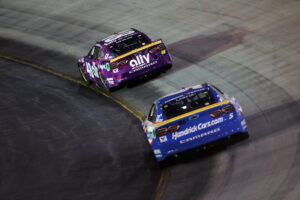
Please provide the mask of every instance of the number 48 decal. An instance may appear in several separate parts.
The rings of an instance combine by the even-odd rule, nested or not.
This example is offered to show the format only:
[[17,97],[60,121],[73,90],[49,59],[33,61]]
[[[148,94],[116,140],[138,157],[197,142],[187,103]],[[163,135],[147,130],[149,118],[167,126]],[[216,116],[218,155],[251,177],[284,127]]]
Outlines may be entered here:
[[97,78],[99,78],[98,70],[96,66],[95,67],[95,63],[94,62],[92,66],[89,62],[86,62],[86,67],[87,71],[93,79],[96,75]]

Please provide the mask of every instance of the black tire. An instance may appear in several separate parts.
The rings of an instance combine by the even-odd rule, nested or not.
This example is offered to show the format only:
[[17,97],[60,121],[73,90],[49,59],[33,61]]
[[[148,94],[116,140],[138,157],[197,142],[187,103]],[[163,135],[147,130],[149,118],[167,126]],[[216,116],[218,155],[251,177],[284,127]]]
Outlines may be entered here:
[[81,67],[82,66],[78,66],[78,68],[83,80],[87,85],[91,84],[91,82],[86,75],[84,71]]
[[249,138],[249,133],[247,132],[242,132],[240,133],[239,133],[235,135],[234,134],[234,138],[235,142],[239,142],[245,140]]
[[163,160],[159,162],[158,163],[160,168],[165,168],[170,166],[170,162],[167,161],[169,160]]
[[104,90],[108,92],[112,91],[111,90],[108,86],[106,81],[104,77],[103,76],[99,70],[99,77],[101,81],[101,85]]

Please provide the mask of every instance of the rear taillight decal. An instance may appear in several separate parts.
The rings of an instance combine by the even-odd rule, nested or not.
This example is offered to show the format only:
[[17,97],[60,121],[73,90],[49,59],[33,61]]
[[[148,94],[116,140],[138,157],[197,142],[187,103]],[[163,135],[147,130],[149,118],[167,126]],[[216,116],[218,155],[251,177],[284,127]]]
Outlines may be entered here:
[[168,132],[172,133],[177,131],[178,129],[179,131],[180,126],[178,123],[177,125],[173,125],[168,127]]
[[219,117],[220,116],[224,113],[229,113],[233,111],[234,111],[234,106],[232,104],[228,104],[230,105],[227,105],[223,107],[220,109],[214,111],[210,113],[210,116],[213,118]]
[[230,105],[227,105],[223,107],[222,108],[222,112],[227,113],[232,112],[234,110],[234,106],[232,104],[228,104]]
[[159,45],[149,50],[149,51],[151,54],[156,53],[156,52],[165,48],[165,45],[163,44],[159,44]]
[[113,62],[115,63],[111,63],[111,68],[114,69],[118,67],[118,62]]
[[156,134],[157,136],[161,136],[167,134],[168,130],[167,128],[161,128],[156,130]]
[[118,62],[115,62],[111,63],[111,68],[114,69],[118,67],[119,66],[126,65],[128,62],[128,60],[122,60]]
[[125,65],[128,63],[128,60],[121,60],[123,61],[119,61],[118,64],[118,65],[122,65],[120,66]]
[[211,113],[210,114],[211,117],[215,118],[221,116],[223,114],[222,110],[216,110]]
[[180,125],[178,124],[174,125],[172,125],[168,127],[160,128],[156,130],[156,135],[159,136],[166,135],[168,133],[172,133],[178,131],[180,129]]

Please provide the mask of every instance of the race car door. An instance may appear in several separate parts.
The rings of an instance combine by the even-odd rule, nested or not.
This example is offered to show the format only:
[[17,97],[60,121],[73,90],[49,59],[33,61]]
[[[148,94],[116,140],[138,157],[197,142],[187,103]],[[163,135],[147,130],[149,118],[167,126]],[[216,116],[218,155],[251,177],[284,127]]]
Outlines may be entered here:
[[101,64],[101,59],[104,55],[103,51],[102,51],[101,47],[97,46],[93,46],[89,53],[88,54],[85,58],[85,60],[86,68],[91,80],[92,80],[95,82],[97,82],[97,78],[99,81],[99,77],[98,66],[102,65]]

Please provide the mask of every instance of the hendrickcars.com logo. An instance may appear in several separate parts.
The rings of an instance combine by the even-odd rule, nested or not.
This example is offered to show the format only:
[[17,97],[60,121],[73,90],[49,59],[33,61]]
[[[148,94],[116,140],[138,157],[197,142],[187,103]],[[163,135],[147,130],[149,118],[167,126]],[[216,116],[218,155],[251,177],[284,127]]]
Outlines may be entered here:
[[221,117],[216,119],[215,119],[208,122],[202,123],[197,124],[199,125],[195,125],[191,127],[187,128],[184,130],[177,132],[172,133],[172,139],[177,140],[177,138],[179,138],[186,135],[193,133],[197,131],[199,131],[203,129],[208,128],[212,126],[216,125],[223,122],[224,121],[223,117]]

